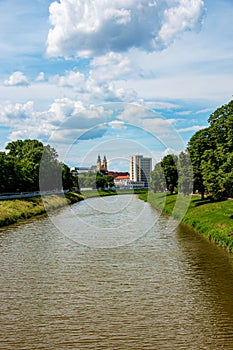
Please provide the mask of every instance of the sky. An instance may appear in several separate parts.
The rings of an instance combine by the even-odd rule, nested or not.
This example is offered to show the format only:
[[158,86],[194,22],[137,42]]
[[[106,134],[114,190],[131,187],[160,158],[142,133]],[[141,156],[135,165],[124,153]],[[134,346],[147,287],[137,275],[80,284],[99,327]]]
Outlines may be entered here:
[[19,139],[39,139],[45,144],[49,144],[57,150],[60,160],[71,166],[87,166],[95,163],[98,155],[107,156],[110,170],[127,171],[129,167],[129,156],[133,154],[142,154],[153,158],[153,165],[168,153],[178,153],[186,147],[191,136],[197,131],[208,126],[208,118],[214,110],[232,99],[233,63],[233,0],[227,0],[56,0],[0,0],[0,150],[4,150],[7,143]]

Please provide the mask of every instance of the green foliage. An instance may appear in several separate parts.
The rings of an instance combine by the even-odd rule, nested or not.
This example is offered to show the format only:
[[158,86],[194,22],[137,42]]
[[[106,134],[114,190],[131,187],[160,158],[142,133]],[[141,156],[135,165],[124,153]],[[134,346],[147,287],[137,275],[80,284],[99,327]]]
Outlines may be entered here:
[[71,189],[73,186],[73,181],[75,178],[71,173],[68,166],[59,162],[58,159],[58,155],[54,148],[49,145],[44,146],[43,143],[37,140],[19,140],[11,142],[6,146],[7,153],[0,152],[0,172],[1,176],[0,181],[0,192],[32,192],[42,190],[52,190]]
[[161,162],[161,166],[163,170],[167,188],[170,192],[172,195],[178,183],[177,160],[177,156],[173,155],[168,155],[164,157]]
[[162,159],[160,163],[156,165],[151,174],[152,179],[151,188],[155,191],[165,191],[164,178],[166,182],[166,187],[172,194],[178,185],[178,193],[189,194],[191,191],[200,193],[203,200],[205,193],[214,200],[218,200],[233,196],[233,100],[227,104],[219,108],[210,116],[209,120],[210,126],[195,133],[191,138],[188,144],[187,152],[181,152],[178,158],[173,155],[168,155]]
[[100,172],[95,172],[89,171],[85,173],[81,173],[79,176],[79,187],[82,188],[91,188],[93,189],[98,188],[96,189],[105,188],[110,188],[114,186],[114,177],[109,175],[106,175]]
[[179,155],[177,165],[178,175],[178,192],[187,195],[191,194],[193,190],[193,171],[191,162],[189,154],[186,152],[181,152]]
[[207,128],[197,132],[189,141],[188,148],[193,166],[194,178],[194,191],[199,191],[204,199],[204,192],[215,200],[222,199],[233,195],[233,132],[233,100],[227,104],[219,108],[213,113],[211,115],[209,119],[210,126]]
[[161,164],[162,163],[157,163],[154,168],[154,169],[151,173],[151,190],[152,188],[154,192],[161,192],[166,190],[166,182],[163,170]]
[[96,186],[96,173],[91,171],[89,171],[85,173],[80,173],[78,177],[78,181],[80,189],[81,188],[95,188]]
[[212,138],[211,140],[211,144],[210,141],[211,135],[208,127],[199,131],[194,134],[191,138],[188,144],[188,148],[187,148],[190,155],[193,169],[194,187],[193,189],[195,193],[197,191],[202,194],[202,198],[204,198],[205,188],[203,177],[202,168],[201,169],[202,157],[204,153],[204,152],[212,148]]
[[155,192],[162,192],[169,189],[171,195],[178,190],[179,193],[188,194],[192,193],[193,187],[193,175],[192,166],[188,152],[181,152],[179,157],[172,155],[168,155],[163,158],[162,161],[156,164],[153,171],[151,173],[151,189]]
[[156,164],[154,169],[151,173],[151,177],[152,179],[151,184],[151,188],[152,188],[154,192],[160,191],[164,191],[167,189],[169,190],[171,194],[172,194],[177,186],[178,181],[177,164],[177,156],[173,155],[168,155],[164,157],[160,163]]

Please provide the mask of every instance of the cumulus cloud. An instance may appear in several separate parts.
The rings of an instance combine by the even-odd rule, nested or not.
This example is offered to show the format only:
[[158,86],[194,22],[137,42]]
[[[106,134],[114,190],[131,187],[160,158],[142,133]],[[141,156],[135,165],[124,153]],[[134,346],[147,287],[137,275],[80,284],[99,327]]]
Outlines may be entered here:
[[58,85],[64,87],[68,87],[75,88],[76,91],[80,91],[81,92],[85,90],[86,79],[84,74],[79,72],[70,71],[64,76],[59,76],[57,77],[58,83]]
[[173,6],[165,10],[164,15],[165,20],[158,35],[161,40],[165,43],[169,43],[179,33],[185,30],[191,30],[195,28],[200,22],[200,17],[201,11],[204,6],[204,1],[192,0],[180,0],[176,6]]
[[111,101],[120,102],[124,101],[131,102],[137,100],[137,93],[132,89],[126,89],[116,86],[116,80],[125,72],[130,71],[128,58],[121,60],[121,55],[115,54],[111,53],[108,57],[99,57],[98,59],[94,59],[91,64],[94,69],[92,69],[86,74],[79,72],[71,71],[67,71],[65,75],[57,75],[50,78],[50,83],[61,87],[70,88],[76,92],[79,99],[91,103],[107,102]]
[[4,81],[4,85],[7,86],[28,86],[29,84],[27,77],[21,72],[19,71],[17,71],[13,73],[8,79]]
[[134,69],[132,62],[130,61],[128,57],[122,55],[121,53],[110,52],[105,55],[94,58],[91,63],[91,68],[94,68],[90,72],[90,77],[100,82],[107,81],[111,81],[116,79],[118,80],[122,77],[126,78],[128,74],[133,73]]
[[29,101],[23,104],[6,104],[0,105],[0,120],[1,124],[11,128],[11,132],[8,139],[14,140],[20,138],[35,138],[52,144],[59,152],[63,145],[70,145],[76,142],[84,141],[103,137],[109,129],[119,133],[124,133],[128,124],[134,125],[143,131],[148,131],[154,136],[155,140],[160,140],[161,144],[170,146],[175,149],[183,149],[184,145],[177,135],[173,126],[175,119],[164,120],[155,113],[139,105],[119,103],[110,103],[105,105],[85,107],[81,101],[65,98],[55,100],[48,109],[41,111],[36,110],[33,102]]
[[192,30],[201,22],[204,6],[204,0],[162,0],[158,1],[152,0],[91,0],[64,0],[59,2],[55,1],[50,6],[50,22],[52,27],[49,31],[47,41],[47,54],[50,56],[66,56],[73,55],[84,56],[99,55],[104,54],[110,51],[119,52],[125,51],[133,47],[139,48],[147,51],[151,51],[165,47],[171,43],[178,34],[186,30]]
[[19,103],[14,104],[12,103],[7,103],[0,105],[0,120],[1,124],[5,126],[10,127],[12,131],[8,138],[14,140],[18,138],[27,138],[31,137],[36,138],[42,138],[49,135],[54,127],[54,121],[57,118],[48,111],[39,111],[41,112],[35,110],[33,101],[29,101],[23,104]]
[[[37,111],[32,100],[25,103],[7,103],[0,105],[0,124],[11,128],[11,133],[8,137],[12,140],[19,138],[37,138],[42,140],[50,138],[55,132],[59,134],[58,130],[70,130],[68,133],[74,132],[77,137],[85,133],[86,140],[88,136],[92,139],[94,134],[86,134],[87,131],[101,124],[105,124],[107,120],[112,120],[112,109],[106,110],[101,106],[85,108],[81,101],[74,100],[67,98],[60,99],[55,99],[49,108],[43,111]],[[67,139],[66,143],[70,143],[70,139]]]

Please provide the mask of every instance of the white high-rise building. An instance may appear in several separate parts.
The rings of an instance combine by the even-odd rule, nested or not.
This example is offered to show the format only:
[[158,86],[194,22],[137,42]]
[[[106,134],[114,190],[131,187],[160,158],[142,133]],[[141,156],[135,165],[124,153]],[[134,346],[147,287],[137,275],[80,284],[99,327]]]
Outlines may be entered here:
[[134,155],[130,157],[130,180],[133,182],[137,182],[144,183],[145,187],[149,186],[150,182],[150,174],[152,170],[152,158],[145,157],[145,158],[141,155]]

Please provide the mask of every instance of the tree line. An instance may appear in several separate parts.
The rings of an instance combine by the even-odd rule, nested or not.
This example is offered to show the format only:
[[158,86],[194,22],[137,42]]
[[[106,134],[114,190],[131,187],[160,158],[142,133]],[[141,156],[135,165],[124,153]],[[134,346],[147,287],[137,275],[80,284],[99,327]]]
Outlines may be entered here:
[[233,100],[227,104],[223,105],[211,114],[208,120],[209,126],[195,133],[191,138],[187,146],[187,150],[178,155],[166,155],[155,167],[151,174],[152,179],[151,188],[155,191],[163,191],[167,189],[172,193],[176,191],[187,193],[193,192],[201,194],[203,199],[205,194],[216,200],[223,199],[229,197],[233,197]]
[[77,187],[77,179],[72,174],[69,167],[65,164],[58,161],[58,155],[54,148],[49,145],[43,145],[41,141],[28,139],[26,140],[19,140],[8,143],[6,147],[6,152],[0,152],[0,193],[13,192],[31,192],[43,190],[54,190],[69,189],[73,187]]
[[113,188],[114,186],[114,176],[105,174],[100,171],[96,172],[92,171],[87,171],[89,172],[81,173],[78,175],[78,179],[79,187],[82,188],[89,188],[96,189],[94,188],[100,189],[100,188],[104,189],[109,188]]
[[90,172],[78,175],[76,171],[71,170],[69,166],[59,161],[57,151],[49,145],[43,145],[43,143],[37,140],[25,139],[27,140],[19,140],[8,143],[6,147],[6,152],[0,152],[0,193],[25,192],[29,192],[57,190],[69,190],[74,189],[79,190],[80,187],[103,188],[112,188],[114,185],[114,177],[98,172]]

